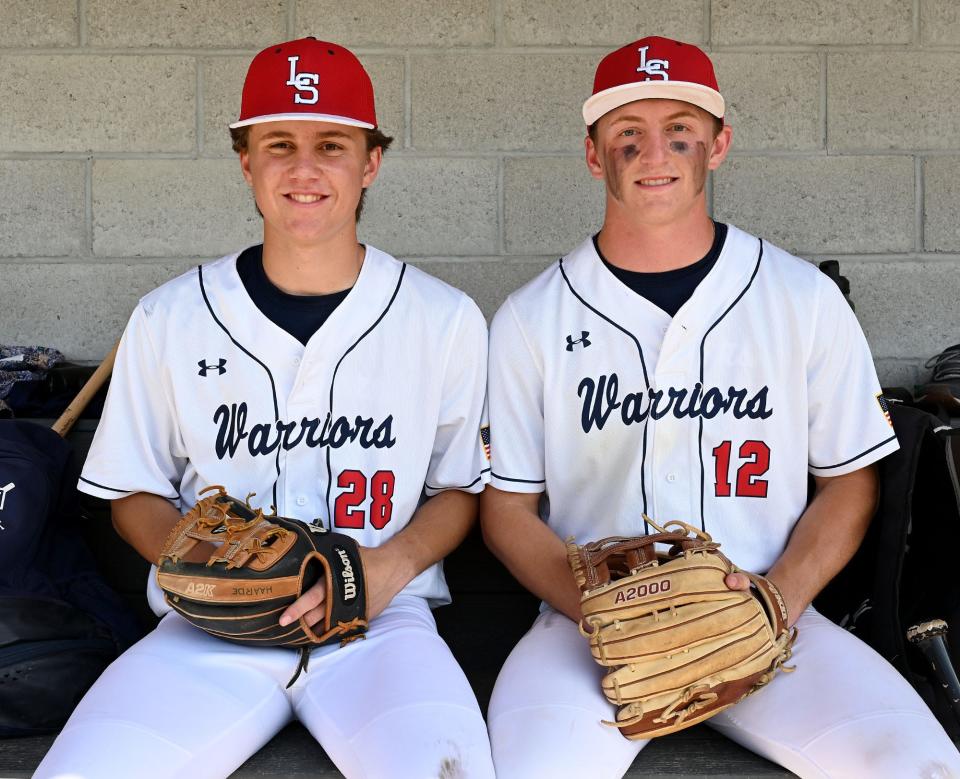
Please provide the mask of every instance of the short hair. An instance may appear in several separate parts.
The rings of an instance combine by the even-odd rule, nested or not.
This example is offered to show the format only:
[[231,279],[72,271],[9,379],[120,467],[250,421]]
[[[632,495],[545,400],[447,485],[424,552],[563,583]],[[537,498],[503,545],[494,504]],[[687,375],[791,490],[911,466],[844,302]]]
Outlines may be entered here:
[[[385,135],[379,128],[370,129],[362,127],[366,142],[366,150],[368,154],[379,146],[385,154],[395,138]],[[237,128],[230,128],[230,132],[233,150],[238,153],[248,150],[248,143],[250,124]],[[360,198],[355,211],[355,221],[359,222],[363,209],[366,193],[366,187],[361,192]]]

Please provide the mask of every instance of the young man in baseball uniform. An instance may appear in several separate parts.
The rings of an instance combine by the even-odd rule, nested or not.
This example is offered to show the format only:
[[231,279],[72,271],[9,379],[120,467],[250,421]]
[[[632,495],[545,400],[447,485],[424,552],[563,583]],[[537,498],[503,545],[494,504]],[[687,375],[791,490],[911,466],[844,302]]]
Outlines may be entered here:
[[[493,777],[489,743],[474,693],[436,628],[430,608],[450,600],[439,561],[462,540],[475,516],[477,495],[489,477],[480,431],[485,390],[486,326],[478,307],[463,293],[357,240],[356,224],[364,192],[374,181],[390,139],[378,131],[372,84],[358,59],[342,46],[309,38],[270,46],[253,59],[244,86],[240,119],[231,126],[234,144],[264,222],[263,244],[194,269],[145,296],[134,311],[121,343],[105,411],[82,474],[80,489],[111,501],[117,531],[147,559],[155,563],[168,532],[207,485],[222,484],[239,497],[254,491],[253,505],[350,535],[361,545],[370,627],[365,640],[315,649],[305,672],[287,689],[299,657],[295,649],[239,646],[206,634],[166,608],[152,575],[148,595],[161,620],[157,628],[110,667],[83,700],[37,771],[37,777],[225,777],[294,718],[305,724],[346,777]],[[323,615],[323,583],[311,588],[279,618],[284,625],[305,614],[312,625]]]
[[[791,622],[800,631],[793,653],[794,673],[778,675],[767,687],[708,722],[741,744],[805,777],[960,777],[958,752],[911,686],[869,647],[813,611],[811,600],[856,551],[875,506],[878,480],[871,464],[899,446],[884,411],[869,348],[850,308],[833,282],[811,265],[756,237],[709,218],[704,191],[706,177],[724,161],[733,138],[709,58],[695,46],[651,36],[608,54],[597,68],[593,95],[584,103],[586,166],[607,188],[603,229],[508,298],[491,325],[489,392],[493,471],[480,509],[485,537],[493,550],[523,584],[545,601],[540,616],[504,664],[487,715],[498,777],[621,777],[645,742],[628,740],[600,720],[614,720],[614,708],[600,692],[600,668],[577,629],[580,592],[567,565],[564,538],[583,543],[606,536],[645,534],[644,513],[661,523],[680,519],[710,532],[730,558],[744,569],[767,574],[783,593]],[[727,586],[746,590],[746,576],[732,574]],[[816,481],[815,498],[807,505],[808,472]]]

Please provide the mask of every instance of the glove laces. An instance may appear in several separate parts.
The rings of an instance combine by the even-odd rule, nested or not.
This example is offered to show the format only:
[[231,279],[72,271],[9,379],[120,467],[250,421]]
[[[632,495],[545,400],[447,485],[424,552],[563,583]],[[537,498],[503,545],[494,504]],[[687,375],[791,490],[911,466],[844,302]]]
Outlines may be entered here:
[[[298,651],[299,657],[298,664],[294,674],[286,686],[288,688],[294,684],[301,674],[307,672],[310,654],[316,646],[309,645],[301,647]],[[341,633],[345,633],[358,628],[367,628],[368,622],[361,618],[355,618],[348,621],[337,621],[335,631]],[[353,641],[367,638],[363,632],[356,635],[348,636],[342,639],[340,643],[340,648]]]

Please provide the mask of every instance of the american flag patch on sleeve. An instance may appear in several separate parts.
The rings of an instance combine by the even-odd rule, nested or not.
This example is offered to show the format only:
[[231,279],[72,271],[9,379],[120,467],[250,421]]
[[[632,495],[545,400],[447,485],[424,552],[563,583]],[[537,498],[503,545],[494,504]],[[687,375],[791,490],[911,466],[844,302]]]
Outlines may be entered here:
[[876,399],[887,422],[892,428],[893,425],[889,410],[889,405],[886,399],[882,394],[876,394]]
[[491,460],[490,437],[490,430],[489,425],[485,425],[480,428],[480,437],[485,455],[488,462]]

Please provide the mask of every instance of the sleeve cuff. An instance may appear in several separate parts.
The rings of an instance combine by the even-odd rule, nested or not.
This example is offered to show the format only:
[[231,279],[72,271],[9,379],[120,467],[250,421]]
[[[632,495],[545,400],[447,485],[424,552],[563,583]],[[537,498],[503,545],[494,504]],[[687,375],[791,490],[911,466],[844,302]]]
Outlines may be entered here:
[[93,480],[81,474],[78,481],[77,486],[79,491],[92,496],[109,500],[124,498],[139,492],[145,492],[158,495],[169,501],[177,507],[180,497],[179,493],[175,492],[171,495],[167,495],[155,490],[147,488],[140,488],[128,490]]
[[122,498],[133,494],[133,492],[98,483],[85,478],[81,476],[78,481],[77,487],[79,491],[96,497],[111,500]]
[[447,490],[458,490],[473,494],[479,494],[490,480],[490,469],[487,468],[481,471],[479,475],[467,484],[442,486],[425,483],[424,488],[427,495],[431,497]]
[[863,468],[900,449],[899,444],[895,434],[890,437],[844,461],[833,464],[818,465],[810,463],[808,467],[809,472],[815,476],[821,476],[826,477],[843,475]]
[[541,493],[545,491],[545,480],[537,480],[525,478],[513,477],[502,474],[491,472],[491,486],[503,491],[519,493]]

